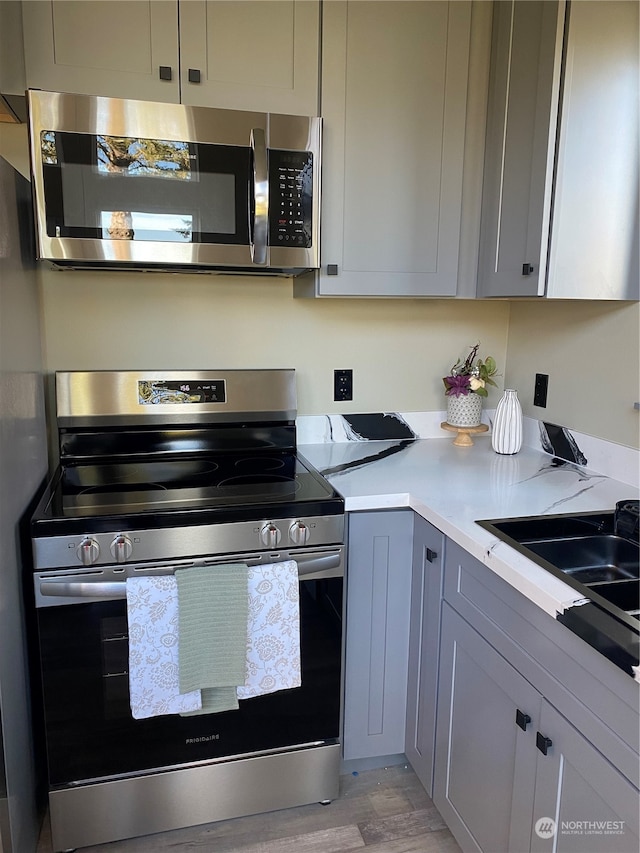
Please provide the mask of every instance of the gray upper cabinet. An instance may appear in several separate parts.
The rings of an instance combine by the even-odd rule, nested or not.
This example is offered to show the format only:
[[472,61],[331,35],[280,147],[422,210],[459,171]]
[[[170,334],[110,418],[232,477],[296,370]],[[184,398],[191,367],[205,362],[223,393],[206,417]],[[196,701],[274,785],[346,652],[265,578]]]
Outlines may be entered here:
[[[473,156],[482,147],[484,131],[484,107],[479,138],[470,143],[475,126],[466,113],[477,108],[476,84],[482,97],[483,62],[488,74],[491,5],[466,2],[337,2],[324,3],[322,60],[323,178],[322,269],[315,282],[313,296],[456,296],[462,239],[466,236],[463,211],[473,210],[472,168],[465,173],[465,152],[471,147]],[[474,48],[473,34],[482,33],[486,25],[486,55]],[[462,192],[468,180],[469,197]]]
[[535,296],[588,299],[636,299],[640,296],[638,269],[638,3],[634,0],[597,0],[590,2],[499,0],[494,5],[492,53],[478,276],[478,295],[504,297]]
[[480,296],[535,296],[544,293],[547,245],[543,235],[548,234],[551,199],[551,181],[554,151],[550,141],[554,139],[557,116],[563,21],[563,6],[554,0],[523,2],[519,0],[498,0],[494,5],[492,49],[481,229],[478,287]]
[[23,3],[26,80],[28,87],[59,91],[237,109],[315,115],[318,109],[319,2],[303,0],[250,0],[241,3],[198,0],[145,0],[78,2],[71,0],[43,0]]
[[[318,111],[320,3],[313,0],[246,0],[242,2],[204,2],[200,0],[179,2],[180,25],[182,102],[191,106],[213,106],[222,108],[301,115],[316,115]],[[190,72],[195,69],[200,82],[190,82]]]
[[548,297],[606,299],[640,299],[638,194],[639,190],[640,63],[639,59],[640,5],[636,0],[596,2],[572,2],[569,9],[561,120],[559,134],[547,292]]
[[[27,87],[55,91],[172,102],[179,103],[178,46],[178,6],[175,0],[116,2],[105,0],[86,2],[79,0],[42,0],[22,3],[26,78]],[[171,79],[160,79],[160,68],[169,70],[162,72]]]

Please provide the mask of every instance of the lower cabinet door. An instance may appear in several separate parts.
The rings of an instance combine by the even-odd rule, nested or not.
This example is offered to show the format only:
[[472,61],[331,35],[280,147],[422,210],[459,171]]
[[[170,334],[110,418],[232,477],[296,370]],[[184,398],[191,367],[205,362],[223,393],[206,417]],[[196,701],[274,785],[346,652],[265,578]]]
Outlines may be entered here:
[[488,643],[447,604],[443,602],[438,699],[438,719],[433,800],[463,850],[490,853],[521,853],[529,849],[534,793],[535,735],[542,700],[540,694]]
[[402,754],[404,750],[407,685],[407,672],[413,526],[413,511],[381,511],[349,514],[347,586],[345,683],[343,753],[345,760]]
[[413,564],[412,571],[406,730],[405,751],[408,760],[428,794],[432,797],[433,785],[433,776],[440,632],[440,608],[442,595],[445,537],[438,529],[417,515],[414,520]]
[[536,770],[536,788],[530,849],[535,853],[628,853],[636,853],[640,848],[638,835],[640,794],[633,785],[617,771],[601,753],[587,740],[552,706],[543,701],[540,725],[536,731],[536,737],[539,741]]

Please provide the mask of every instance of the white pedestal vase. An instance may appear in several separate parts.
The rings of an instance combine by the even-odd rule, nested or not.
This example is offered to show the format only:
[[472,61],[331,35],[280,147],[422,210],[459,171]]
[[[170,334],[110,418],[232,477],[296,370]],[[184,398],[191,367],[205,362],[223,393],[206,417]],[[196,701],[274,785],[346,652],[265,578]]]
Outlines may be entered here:
[[507,455],[515,454],[521,449],[523,438],[523,416],[522,409],[517,396],[517,391],[513,389],[505,389],[504,393],[497,406],[493,426],[491,439],[493,448],[496,453]]
[[467,395],[453,396],[447,396],[447,423],[452,426],[463,427],[474,427],[480,425],[481,421],[482,407],[482,397],[474,393],[468,393]]

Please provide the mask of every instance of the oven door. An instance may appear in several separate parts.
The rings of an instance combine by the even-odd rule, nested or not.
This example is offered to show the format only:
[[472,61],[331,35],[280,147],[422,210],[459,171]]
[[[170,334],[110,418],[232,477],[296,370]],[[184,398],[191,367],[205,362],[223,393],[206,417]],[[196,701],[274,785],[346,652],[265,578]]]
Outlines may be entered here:
[[[139,565],[87,572],[80,571],[39,573],[36,578],[39,635],[50,789],[86,782],[132,775],[163,769],[338,741],[341,688],[343,547],[297,553],[268,554],[268,563],[296,558],[299,571],[302,687],[241,701],[237,711],[187,717],[172,715],[135,721],[129,705],[127,620],[123,578],[144,573]],[[145,567],[145,573],[169,574],[179,567],[175,563]],[[246,555],[237,561],[256,564],[255,555]]]

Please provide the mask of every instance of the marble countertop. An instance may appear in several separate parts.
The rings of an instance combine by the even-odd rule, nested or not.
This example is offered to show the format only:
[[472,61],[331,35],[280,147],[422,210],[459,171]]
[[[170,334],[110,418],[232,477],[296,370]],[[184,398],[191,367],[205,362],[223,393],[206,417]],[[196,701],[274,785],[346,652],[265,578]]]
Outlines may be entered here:
[[558,460],[543,452],[525,447],[515,456],[502,456],[493,452],[489,436],[474,437],[474,446],[467,448],[454,446],[450,437],[401,441],[350,441],[299,445],[298,451],[325,476],[344,498],[346,511],[373,510],[407,507],[414,510],[553,617],[582,599],[575,590],[478,525],[475,520],[547,514],[613,510],[618,500],[640,498],[638,489],[575,464]]

